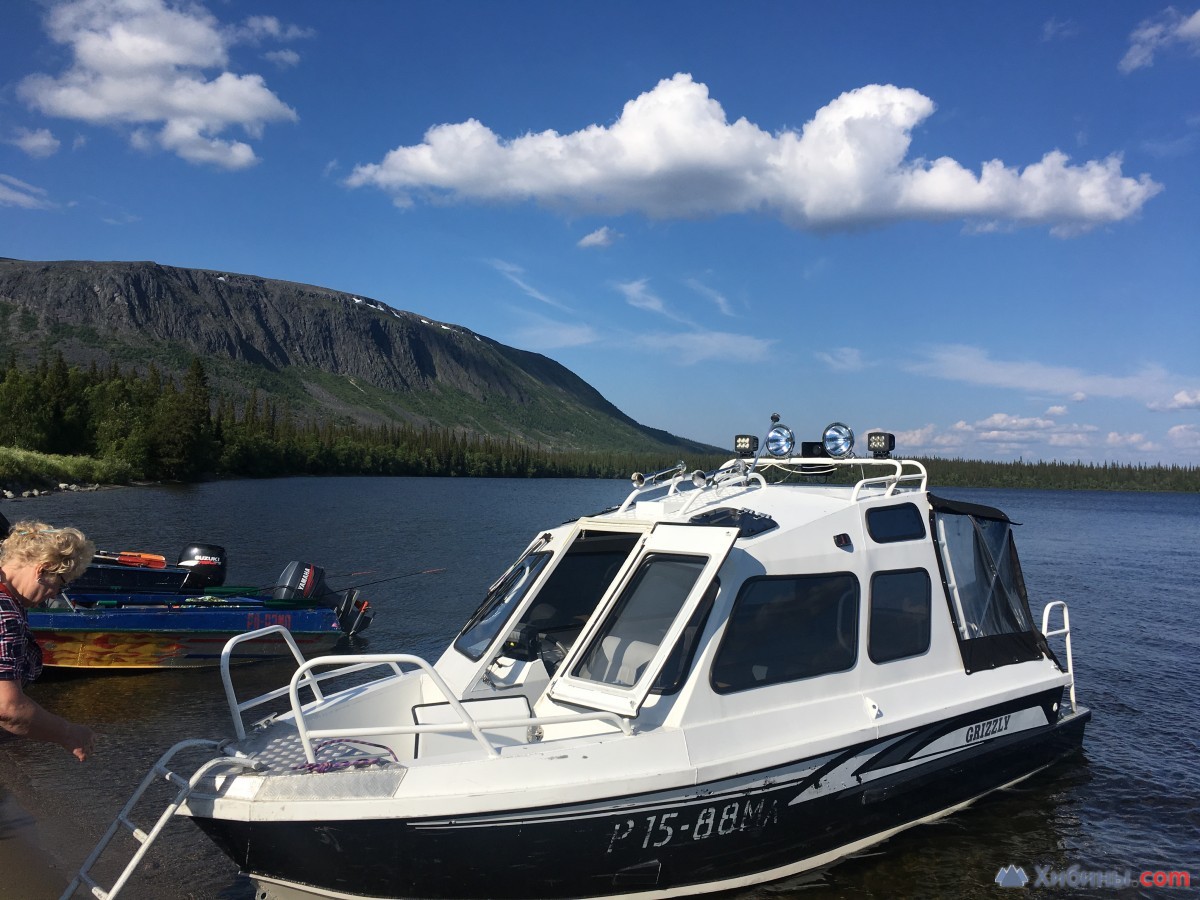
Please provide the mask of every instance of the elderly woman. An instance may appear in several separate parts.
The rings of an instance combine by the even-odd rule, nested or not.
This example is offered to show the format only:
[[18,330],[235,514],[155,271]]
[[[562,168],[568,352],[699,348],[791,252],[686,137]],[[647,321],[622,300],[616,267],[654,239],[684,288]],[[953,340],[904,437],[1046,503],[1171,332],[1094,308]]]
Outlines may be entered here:
[[25,609],[35,607],[56,595],[88,566],[94,553],[94,546],[77,528],[52,528],[42,522],[17,522],[0,545],[0,741],[9,735],[60,744],[82,761],[92,752],[95,735],[89,727],[69,722],[46,710],[24,693],[24,686],[39,676],[42,669],[42,653],[28,627]]

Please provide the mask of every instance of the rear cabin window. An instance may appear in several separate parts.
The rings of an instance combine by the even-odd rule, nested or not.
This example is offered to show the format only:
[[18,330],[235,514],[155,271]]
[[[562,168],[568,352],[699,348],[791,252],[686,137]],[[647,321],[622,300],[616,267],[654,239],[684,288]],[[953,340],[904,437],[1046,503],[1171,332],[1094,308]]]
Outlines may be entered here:
[[1041,659],[1053,655],[1034,623],[1012,532],[1012,524],[1002,512],[987,507],[930,497],[935,512],[934,528],[944,582],[958,634],[964,669],[968,674],[1001,666]]
[[710,673],[713,688],[719,693],[729,693],[852,669],[856,663],[859,596],[858,578],[848,572],[820,575],[770,576],[747,580],[737,598]]
[[967,640],[984,637],[1033,631],[1034,627],[1028,605],[1023,578],[1012,539],[1011,523],[967,515],[940,513],[936,516],[939,544],[961,638]]
[[898,505],[872,508],[866,514],[868,532],[873,540],[878,543],[885,543],[923,539],[927,536],[924,519],[915,505],[910,502]]
[[868,656],[874,663],[883,663],[924,654],[930,647],[931,580],[924,568],[876,573],[871,579],[869,621]]

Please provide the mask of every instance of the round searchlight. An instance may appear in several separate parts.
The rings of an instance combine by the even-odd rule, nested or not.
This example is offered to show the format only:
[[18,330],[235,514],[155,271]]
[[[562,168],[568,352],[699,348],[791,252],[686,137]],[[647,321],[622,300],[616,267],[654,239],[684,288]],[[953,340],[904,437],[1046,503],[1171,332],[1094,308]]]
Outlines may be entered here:
[[851,427],[839,422],[835,422],[827,426],[823,433],[823,446],[831,458],[845,458],[852,455],[854,444],[854,435]]
[[779,458],[790,457],[795,446],[795,437],[791,429],[784,425],[777,425],[769,431],[766,440],[766,449],[773,456]]

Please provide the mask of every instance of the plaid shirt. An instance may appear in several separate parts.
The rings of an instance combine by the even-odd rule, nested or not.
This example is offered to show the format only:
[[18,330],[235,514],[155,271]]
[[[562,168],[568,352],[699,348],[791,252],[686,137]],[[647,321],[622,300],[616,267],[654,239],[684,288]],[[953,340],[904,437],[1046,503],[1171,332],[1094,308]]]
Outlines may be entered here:
[[26,613],[23,607],[0,585],[0,680],[18,681],[23,685],[38,678],[42,671],[42,653],[28,626]]

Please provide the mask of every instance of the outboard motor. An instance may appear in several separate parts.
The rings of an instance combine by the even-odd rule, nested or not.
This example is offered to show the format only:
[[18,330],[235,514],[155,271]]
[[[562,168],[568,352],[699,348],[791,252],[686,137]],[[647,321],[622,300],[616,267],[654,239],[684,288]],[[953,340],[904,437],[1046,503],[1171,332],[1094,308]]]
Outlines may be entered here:
[[177,565],[189,570],[182,584],[182,589],[201,591],[209,587],[218,587],[224,585],[227,569],[226,551],[223,547],[204,544],[191,544],[182,551]]
[[294,561],[286,567],[273,591],[271,602],[296,606],[311,605],[321,605],[335,610],[339,625],[349,636],[364,631],[374,615],[368,601],[359,599],[358,590],[350,589],[340,593],[332,590],[325,584],[323,567]]
[[324,568],[315,565],[293,561],[285,567],[272,593],[272,601],[276,603],[296,605],[321,605],[335,609],[339,599],[338,595],[327,587],[324,578]]

